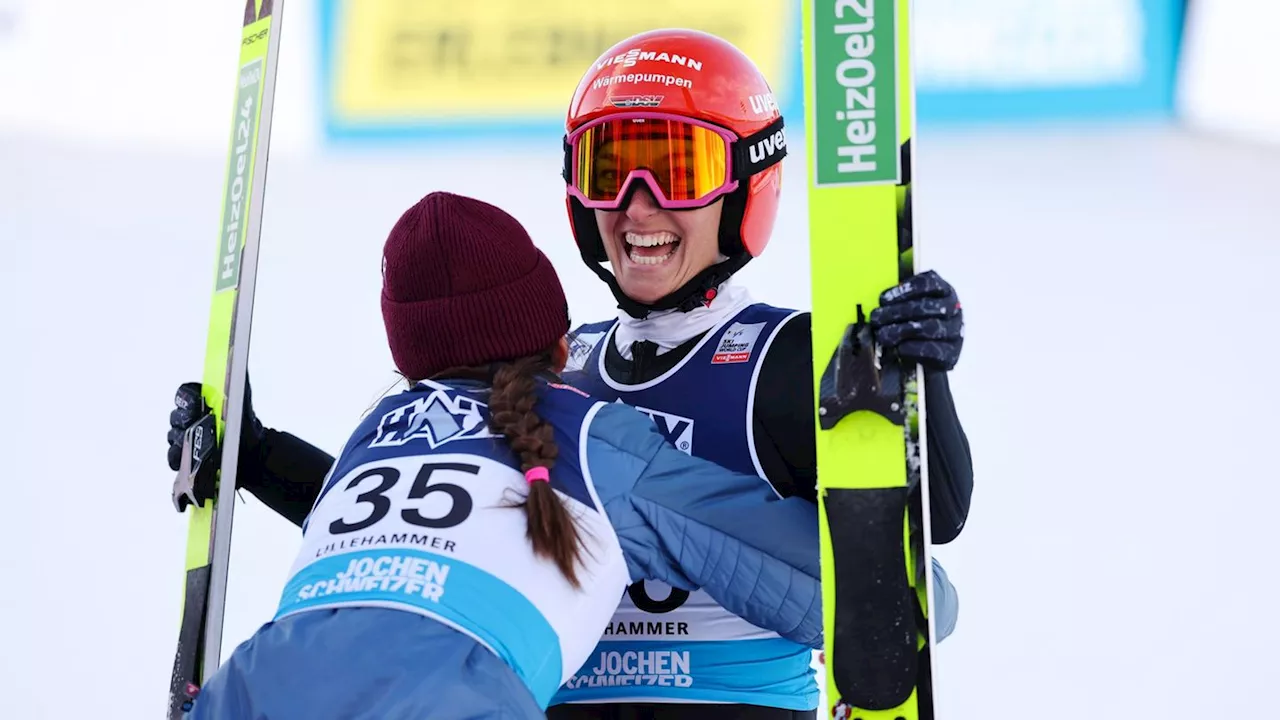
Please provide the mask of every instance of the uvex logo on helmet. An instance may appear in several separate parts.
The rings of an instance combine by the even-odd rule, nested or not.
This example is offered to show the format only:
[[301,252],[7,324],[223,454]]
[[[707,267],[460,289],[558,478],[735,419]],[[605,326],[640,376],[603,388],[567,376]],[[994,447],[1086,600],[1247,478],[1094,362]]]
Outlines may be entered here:
[[623,67],[634,67],[639,61],[654,62],[663,62],[682,66],[697,71],[701,71],[703,65],[701,61],[685,56],[665,52],[643,51],[637,48],[632,48],[624,53],[601,59],[594,64],[596,71],[612,65],[619,65]]

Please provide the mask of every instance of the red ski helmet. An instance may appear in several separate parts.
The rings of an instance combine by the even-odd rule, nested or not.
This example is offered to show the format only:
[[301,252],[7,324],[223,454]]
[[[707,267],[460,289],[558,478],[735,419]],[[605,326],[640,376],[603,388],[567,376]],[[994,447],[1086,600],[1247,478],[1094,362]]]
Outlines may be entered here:
[[[678,308],[688,311],[713,299],[717,287],[766,248],[776,219],[781,188],[781,161],[787,152],[782,116],[769,84],[755,64],[733,44],[708,33],[687,29],[659,29],[632,36],[611,47],[588,69],[576,89],[567,113],[563,172],[569,221],[583,261],[610,286],[621,307],[633,316],[643,318],[651,311]],[[673,210],[692,209],[723,201],[718,250],[726,259],[712,265],[673,293],[649,305],[627,298],[604,265],[608,260],[592,210],[625,208],[639,187],[646,186],[661,206]]]

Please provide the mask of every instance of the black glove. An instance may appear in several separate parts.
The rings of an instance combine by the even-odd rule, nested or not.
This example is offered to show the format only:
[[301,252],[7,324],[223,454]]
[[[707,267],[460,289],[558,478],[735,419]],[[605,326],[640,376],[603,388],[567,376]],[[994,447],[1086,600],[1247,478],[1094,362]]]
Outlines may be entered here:
[[895,357],[903,364],[921,364],[927,371],[946,372],[954,368],[958,361],[963,343],[964,331],[962,307],[954,288],[934,271],[928,270],[881,294],[879,307],[872,311],[869,321],[876,340],[884,350],[886,356]]
[[[214,496],[216,475],[221,459],[220,448],[217,441],[215,420],[201,393],[203,386],[195,381],[179,385],[174,400],[175,408],[170,414],[170,427],[167,435],[168,447],[167,459],[171,470],[180,471],[183,467],[184,440],[190,435],[191,445],[186,474],[180,473],[174,484],[173,499],[179,512],[193,501],[202,504]],[[246,378],[240,450],[241,457],[257,451],[265,430],[252,410],[251,388]]]

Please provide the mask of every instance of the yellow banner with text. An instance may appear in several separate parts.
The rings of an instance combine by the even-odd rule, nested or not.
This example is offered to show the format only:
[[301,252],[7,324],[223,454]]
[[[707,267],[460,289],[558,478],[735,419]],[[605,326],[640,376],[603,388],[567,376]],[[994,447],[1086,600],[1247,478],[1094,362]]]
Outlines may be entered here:
[[798,37],[796,0],[520,0],[326,0],[322,5],[322,52],[326,53],[328,109],[331,126],[410,125],[443,121],[488,120],[532,121],[561,119],[582,74],[609,46],[633,34],[662,27],[686,27],[716,34],[735,44],[757,63],[777,92],[794,66],[797,44],[787,35],[794,30]]

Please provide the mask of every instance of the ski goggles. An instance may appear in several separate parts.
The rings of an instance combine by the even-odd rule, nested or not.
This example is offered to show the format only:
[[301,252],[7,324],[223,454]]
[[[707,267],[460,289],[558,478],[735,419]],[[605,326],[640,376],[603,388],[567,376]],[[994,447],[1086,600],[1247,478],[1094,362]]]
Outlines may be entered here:
[[741,140],[725,128],[682,116],[657,113],[636,113],[603,118],[586,124],[565,138],[564,176],[569,194],[589,209],[618,210],[639,181],[645,184],[662,207],[676,210],[703,207],[738,188],[740,182],[784,158],[786,150],[781,117],[760,132]]

